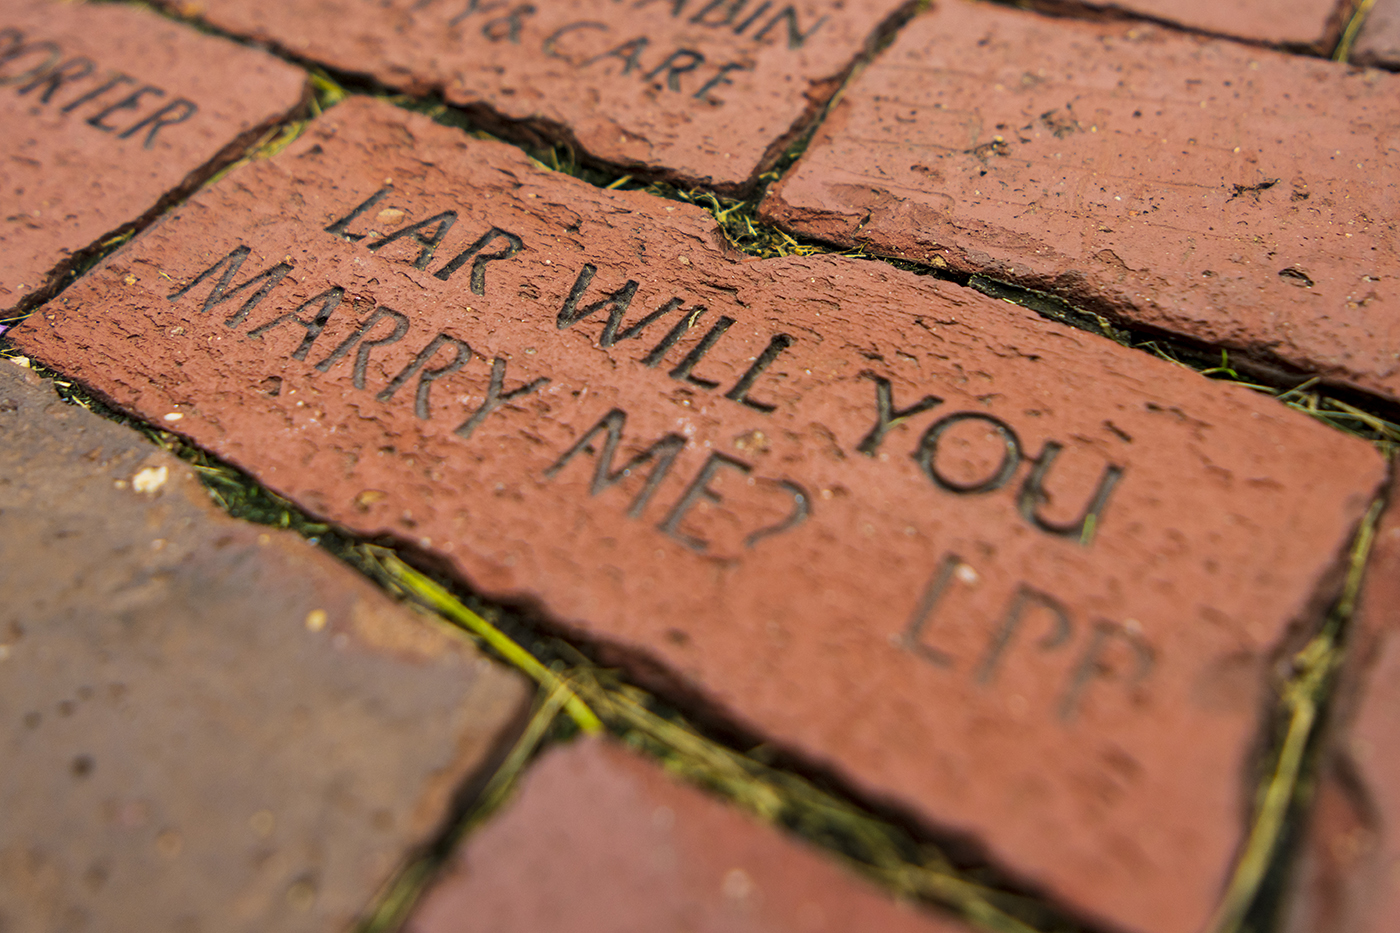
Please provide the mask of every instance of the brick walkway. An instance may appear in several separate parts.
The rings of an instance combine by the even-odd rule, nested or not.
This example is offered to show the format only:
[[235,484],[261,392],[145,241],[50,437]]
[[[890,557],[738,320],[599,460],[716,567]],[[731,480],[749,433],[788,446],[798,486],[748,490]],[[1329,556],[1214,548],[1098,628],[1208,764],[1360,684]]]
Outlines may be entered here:
[[125,4],[0,0],[0,245],[0,744],[0,932],[103,929],[396,931],[693,930],[1218,933],[1389,930],[1400,904],[1400,758],[1393,754],[1400,513],[1386,508],[1400,394],[1400,1],[1005,6],[986,2],[695,0],[427,0]]

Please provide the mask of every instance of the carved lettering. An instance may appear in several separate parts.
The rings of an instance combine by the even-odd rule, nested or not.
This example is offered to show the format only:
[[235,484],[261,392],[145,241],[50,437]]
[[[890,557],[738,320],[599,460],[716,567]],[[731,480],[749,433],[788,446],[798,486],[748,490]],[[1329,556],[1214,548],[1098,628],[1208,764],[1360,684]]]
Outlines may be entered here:
[[941,404],[943,399],[928,394],[914,404],[902,409],[896,407],[893,400],[891,381],[867,370],[863,375],[874,381],[876,392],[876,423],[856,447],[857,451],[871,457],[875,456],[887,432],[892,428],[906,419],[930,410]]
[[[426,420],[430,418],[429,393],[433,382],[461,369],[472,357],[472,351],[469,345],[463,341],[444,333],[439,333],[423,349],[387,386],[375,396],[378,401],[387,402],[415,373],[419,375],[415,396],[414,410],[417,417]],[[427,363],[444,347],[453,347],[453,358],[437,368],[425,368]]]
[[697,376],[692,373],[694,368],[714,346],[724,334],[737,321],[727,316],[722,316],[669,374],[671,378],[692,383],[703,388],[713,389],[718,387],[718,382]]
[[795,342],[791,336],[779,333],[771,338],[769,344],[731,389],[725,393],[725,397],[764,413],[770,413],[776,409],[774,405],[749,398],[749,393],[756,381],[777,358],[783,352]]
[[692,550],[703,554],[708,548],[710,542],[681,530],[680,525],[689,511],[703,499],[717,504],[723,500],[720,494],[711,488],[710,484],[721,469],[730,469],[747,475],[752,468],[741,461],[718,452],[712,452],[706,460],[697,474],[663,521],[657,527],[661,531]]
[[[545,478],[554,479],[577,454],[586,453],[594,457],[594,472],[589,494],[595,496],[629,477],[645,464],[652,463],[645,483],[634,497],[627,511],[628,518],[640,517],[686,443],[685,437],[670,432],[614,470],[613,465],[617,449],[622,440],[627,414],[620,409],[612,409],[585,433],[553,464],[544,472]],[[601,452],[594,449],[593,441],[601,432],[604,436]]]
[[[947,491],[964,495],[980,494],[996,490],[1010,481],[1020,463],[1021,451],[1019,439],[1008,424],[992,416],[977,412],[958,412],[938,420],[926,430],[913,456],[924,472],[936,485]],[[947,430],[964,421],[980,421],[989,425],[1002,441],[1005,447],[1001,463],[995,471],[983,480],[965,483],[950,479],[939,470],[937,463],[938,443]]]
[[251,251],[246,245],[240,245],[202,272],[190,283],[167,296],[170,301],[178,300],[217,272],[222,271],[203,302],[200,312],[207,313],[215,307],[231,300],[247,290],[257,287],[238,310],[224,321],[226,326],[235,327],[241,324],[249,314],[292,269],[288,263],[277,263],[233,289],[229,287]]
[[60,112],[66,114],[71,112],[86,103],[104,95],[109,91],[122,84],[134,84],[136,79],[121,73],[111,73],[110,80],[70,102],[61,108]]
[[929,645],[923,640],[923,634],[936,608],[953,582],[959,570],[965,568],[970,571],[972,567],[956,555],[949,552],[930,578],[904,631],[897,639],[898,645],[941,668],[952,668],[953,658],[945,652]]
[[519,44],[524,19],[534,14],[537,10],[533,5],[523,4],[510,11],[504,16],[490,20],[482,28],[481,32],[483,36],[494,42],[505,40],[515,44]]
[[161,129],[187,121],[199,110],[195,103],[184,98],[178,98],[149,115],[118,135],[118,139],[126,139],[144,129],[149,128],[142,146],[146,149],[153,148],[156,135]]
[[[472,260],[469,282],[471,291],[477,295],[484,296],[486,292],[485,279],[485,268],[487,263],[511,258],[518,254],[524,246],[522,239],[513,233],[494,226],[477,240],[447,263],[434,274],[436,278],[446,281],[469,260]],[[506,244],[497,251],[489,253],[482,250],[497,239],[504,240]]]
[[36,52],[43,56],[43,60],[25,70],[13,75],[0,74],[0,86],[23,84],[45,73],[61,60],[62,52],[57,44],[47,41],[28,43],[24,41],[23,34],[16,30],[6,29],[5,37],[11,39],[11,45],[0,54],[0,66],[7,66],[12,62],[21,60]]
[[803,33],[798,23],[796,8],[787,6],[766,23],[760,31],[753,36],[754,40],[761,40],[781,21],[786,20],[787,30],[787,48],[796,49],[803,47],[806,43],[826,21],[828,17],[824,16]]
[[1094,492],[1077,520],[1065,523],[1050,522],[1041,516],[1040,508],[1050,498],[1044,489],[1045,479],[1063,446],[1054,441],[1046,441],[1040,455],[1035,461],[1033,468],[1022,485],[1018,499],[1018,508],[1022,516],[1040,530],[1055,535],[1078,539],[1085,547],[1091,543],[1111,494],[1124,473],[1124,468],[1113,465],[1106,466]]
[[679,308],[683,304],[682,299],[674,297],[666,301],[656,310],[646,315],[636,323],[626,327],[621,326],[625,315],[639,287],[639,282],[629,279],[623,286],[581,309],[578,306],[598,270],[591,264],[585,262],[556,319],[557,328],[562,330],[603,310],[608,310],[608,317],[598,341],[600,347],[611,347],[619,340],[640,338],[650,324]]
[[676,49],[660,65],[645,74],[645,79],[649,81],[654,80],[661,72],[666,72],[665,85],[671,91],[681,91],[680,75],[696,70],[705,60],[703,54],[689,49]]
[[352,242],[363,240],[368,235],[348,232],[348,226],[379,203],[393,191],[392,186],[385,186],[355,207],[350,213],[333,222],[323,229],[327,232]]
[[749,548],[754,547],[756,543],[764,538],[789,531],[806,521],[810,517],[811,507],[811,496],[802,486],[789,480],[778,480],[775,484],[793,497],[793,506],[791,512],[781,521],[773,525],[756,530],[745,537],[744,545]]
[[[1125,689],[1130,690],[1143,682],[1150,673],[1155,664],[1155,653],[1139,634],[1122,625],[1101,621],[1094,626],[1092,635],[1078,665],[1072,670],[1059,709],[1060,718],[1068,723],[1076,716],[1086,690],[1097,680],[1120,679]],[[1124,662],[1120,657],[1118,666],[1112,663],[1109,654],[1114,644],[1124,645],[1130,654],[1132,671],[1126,678],[1117,677],[1121,672],[1115,669]]]
[[[315,366],[318,371],[325,372],[346,356],[350,350],[358,345],[352,369],[354,387],[364,390],[368,361],[373,349],[395,343],[403,339],[411,325],[407,316],[393,309],[381,306],[375,310],[355,332],[344,340],[332,353]],[[392,321],[390,333],[372,340],[364,339],[379,322],[386,319]]]
[[584,29],[608,31],[606,24],[592,21],[579,21],[562,26],[546,38],[542,45],[542,49],[547,56],[564,60],[576,66],[583,66],[586,62],[576,61],[561,53],[557,49],[558,42],[568,33]]
[[[16,95],[29,97],[37,108],[54,103],[71,90],[80,90],[98,71],[97,62],[85,56],[66,57],[58,43],[45,40],[30,41],[17,28],[0,29],[0,86],[17,86]],[[87,125],[123,141],[143,133],[142,148],[154,149],[157,136],[165,128],[187,122],[198,112],[198,104],[181,96],[124,126],[107,121],[119,112],[140,110],[148,97],[167,97],[167,90],[146,83],[113,103],[98,106],[102,109],[83,120]],[[125,74],[108,72],[105,80],[59,106],[59,113],[68,114],[122,85],[137,85],[137,80]]]
[[54,94],[66,83],[84,78],[91,74],[97,65],[91,60],[83,56],[69,60],[46,72],[41,73],[17,92],[22,95],[26,95],[37,88],[43,87],[44,91],[39,95],[38,102],[44,104],[49,103]]
[[683,317],[641,361],[644,366],[654,368],[660,364],[666,355],[685,333],[695,326],[707,310],[704,306],[695,306]]
[[1037,643],[1041,651],[1055,650],[1068,642],[1072,636],[1072,626],[1068,612],[1062,604],[1052,596],[1022,584],[1017,588],[1000,627],[992,636],[985,656],[978,670],[977,679],[979,683],[988,684],[995,678],[999,663],[1010,642],[1014,639],[1028,610],[1038,606],[1051,617],[1052,627]]
[[510,390],[504,389],[507,361],[503,358],[497,357],[493,359],[492,368],[487,394],[481,406],[465,421],[455,429],[454,433],[463,440],[470,438],[478,426],[495,411],[506,403],[538,391],[551,381],[548,377],[540,377]]
[[[291,359],[304,360],[331,317],[341,304],[344,293],[343,288],[333,287],[306,301],[294,311],[285,313],[269,322],[249,331],[248,336],[253,339],[261,339],[263,335],[283,325],[294,324],[301,326],[306,330],[306,334],[296,350],[291,354]],[[318,304],[320,308],[312,319],[303,318],[300,313]]]
[[88,125],[103,131],[110,132],[118,131],[120,127],[110,125],[102,122],[109,116],[118,111],[136,109],[142,97],[147,95],[164,96],[166,92],[162,89],[151,85],[145,85],[86,120]]
[[[415,269],[423,270],[431,261],[437,249],[456,221],[458,214],[454,211],[445,211],[421,221],[407,225],[369,244],[367,248],[372,251],[377,251],[402,238],[411,236],[422,248],[412,263]],[[430,236],[424,232],[430,226],[436,227]]]

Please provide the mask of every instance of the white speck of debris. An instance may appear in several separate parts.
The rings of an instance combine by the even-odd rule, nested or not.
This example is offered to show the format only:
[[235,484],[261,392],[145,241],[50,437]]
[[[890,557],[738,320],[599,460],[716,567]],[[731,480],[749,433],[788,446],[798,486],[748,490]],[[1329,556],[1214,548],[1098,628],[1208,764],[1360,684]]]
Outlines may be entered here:
[[979,576],[975,570],[970,566],[965,564],[960,564],[956,571],[956,576],[963,582],[969,585],[975,585],[979,580]]
[[172,412],[164,415],[163,420],[170,422],[175,422],[180,420],[183,418],[183,414],[178,412]]
[[686,255],[682,255],[678,257],[678,261],[682,264],[687,266],[691,265],[691,261]]
[[169,475],[169,469],[165,466],[147,467],[136,473],[131,482],[132,489],[139,493],[155,493],[167,482]]
[[734,900],[744,900],[753,892],[754,884],[749,875],[740,868],[734,868],[727,872],[722,883],[722,890],[725,897]]
[[305,626],[308,631],[313,632],[318,632],[324,629],[327,623],[328,619],[327,613],[321,609],[315,609],[308,613],[305,619]]
[[123,278],[123,284],[127,286],[131,286],[136,284],[138,280],[134,275],[129,274]]

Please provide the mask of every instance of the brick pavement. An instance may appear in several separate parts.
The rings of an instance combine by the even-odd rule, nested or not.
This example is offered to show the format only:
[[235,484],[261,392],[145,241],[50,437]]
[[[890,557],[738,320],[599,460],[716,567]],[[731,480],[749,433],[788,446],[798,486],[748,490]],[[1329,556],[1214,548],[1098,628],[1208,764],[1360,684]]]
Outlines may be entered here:
[[249,142],[304,101],[304,73],[263,53],[190,31],[143,10],[112,5],[88,6],[29,0],[7,0],[0,4],[0,118],[6,130],[0,138],[0,188],[6,200],[0,234],[0,313],[47,293],[73,261],[100,240],[154,215],[161,205],[184,194],[223,163],[242,153]]
[[578,0],[552,5],[485,0],[401,0],[371,4],[349,0],[295,6],[278,0],[162,0],[223,29],[269,41],[296,54],[418,94],[434,91],[517,137],[569,140],[588,156],[630,172],[657,174],[728,190],[746,188],[811,121],[864,51],[912,6],[909,0],[628,0]]
[[398,607],[366,582],[293,534],[233,521],[217,511],[190,468],[130,431],[60,401],[43,381],[8,362],[0,362],[0,676],[0,744],[6,764],[0,781],[0,927],[16,931],[83,928],[247,931],[345,929],[404,858],[438,830],[460,785],[480,772],[517,729],[530,693],[519,676],[495,666],[457,637]]
[[1395,69],[1400,68],[1400,3],[1395,0],[1378,0],[1362,26],[1356,41],[1352,60],[1364,64]]
[[1393,215],[1400,202],[1400,77],[1183,34],[1139,23],[1068,23],[982,4],[947,2],[906,29],[887,53],[852,86],[802,159],[767,196],[764,213],[793,231],[965,273],[979,273],[1050,291],[1119,319],[1396,399],[1400,397],[1396,289],[1400,252]]
[[898,933],[966,933],[967,928],[949,918],[890,901],[846,871],[693,788],[681,785],[658,767],[611,743],[591,739],[549,753],[524,779],[515,799],[454,854],[453,861],[405,927],[406,933],[466,933],[470,931],[529,930],[538,933],[650,933],[661,930],[796,933],[869,929]]
[[[11,344],[136,417],[189,438],[340,529],[397,546],[583,646],[662,698],[747,736],[984,872],[1092,930],[1215,932],[1213,913],[1254,889],[1233,876],[1273,752],[1281,682],[1306,676],[1288,655],[1322,627],[1341,590],[1348,544],[1386,472],[1382,453],[1246,387],[1228,385],[965,288],[969,273],[1006,279],[1215,353],[1227,349],[1281,382],[1342,387],[1375,427],[1394,404],[1396,78],[1319,59],[1345,25],[1341,8],[1126,4],[1109,19],[944,2],[916,15],[866,69],[858,61],[908,12],[897,4],[575,3],[559,11],[512,3],[235,4],[177,6],[236,37],[218,40],[141,10],[12,2],[0,73],[13,100],[76,86],[92,17],[142,17],[142,43],[211,49],[169,86],[233,89],[220,63],[238,56],[271,90],[236,95],[205,153],[152,189],[138,157],[74,169],[66,154],[9,163],[70,199],[78,175],[125,205],[24,273],[52,289],[102,233],[174,208],[10,332]],[[10,616],[0,618],[0,666],[42,656],[56,674],[10,684],[35,708],[12,718],[14,838],[0,837],[0,889],[18,926],[345,928],[428,836],[447,831],[450,792],[473,793],[520,724],[521,687],[306,546],[208,512],[189,472],[121,426],[99,425],[10,372],[0,418],[15,417],[0,463]],[[464,929],[460,898],[488,899],[508,927],[540,929],[560,912],[634,906],[609,926],[824,929],[849,910],[949,930],[955,920],[899,906],[833,865],[595,739],[526,767],[519,797],[465,841],[410,928]],[[1385,519],[1328,730],[1316,806],[1293,819],[1307,839],[1291,877],[1287,847],[1263,853],[1280,874],[1277,929],[1374,929],[1386,894],[1387,796],[1399,777],[1373,739],[1386,720],[1383,596],[1395,519]],[[842,256],[745,257],[706,212],[621,179],[615,192],[546,170],[520,152],[357,93],[306,127],[292,145],[188,196],[209,167],[296,106],[303,72],[239,44],[246,35],[314,64],[462,106],[474,121],[522,140],[568,140],[594,163],[726,192],[747,190],[805,124],[822,122],[807,150],[769,191],[761,215],[795,232],[920,263],[936,277]],[[99,693],[85,667],[144,663],[145,705],[125,691],[100,726],[80,717]],[[1354,59],[1390,67],[1384,1],[1358,31]],[[247,814],[209,801],[277,791],[288,802]],[[97,626],[86,642],[35,622],[57,614]],[[211,776],[163,749],[205,742]],[[1038,186],[1074,200],[1070,210],[1008,196]],[[49,61],[39,31],[79,21]],[[0,113],[6,127],[44,116],[33,103]],[[858,73],[828,116],[820,110],[853,66]],[[171,731],[170,707],[207,719]],[[621,46],[566,45],[637,33]],[[782,242],[761,224],[744,243]],[[306,714],[322,746],[297,739]]]

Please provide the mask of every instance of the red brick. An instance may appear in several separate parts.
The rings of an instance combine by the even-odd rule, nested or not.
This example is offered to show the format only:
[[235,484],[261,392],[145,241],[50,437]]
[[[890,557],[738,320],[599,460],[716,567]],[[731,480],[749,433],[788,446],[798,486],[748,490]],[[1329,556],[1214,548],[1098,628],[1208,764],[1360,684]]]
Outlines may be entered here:
[[265,54],[205,35],[130,6],[5,0],[0,6],[0,190],[4,192],[5,216],[0,226],[0,310],[11,309],[28,296],[45,291],[78,253],[155,210],[168,197],[190,186],[259,132],[300,105],[306,89],[303,73]]
[[440,829],[455,791],[517,727],[531,693],[521,679],[495,667],[457,637],[393,604],[369,584],[297,536],[231,520],[215,509],[190,469],[132,432],[60,401],[38,377],[0,361],[0,717],[0,930],[345,930],[412,848]]
[[1179,34],[1140,24],[1070,22],[992,6],[949,1],[913,23],[847,93],[802,159],[765,200],[765,213],[790,228],[841,244],[865,243],[872,251],[1025,283],[1144,326],[1223,346],[1394,399],[1400,398],[1400,365],[1392,349],[1400,340],[1400,260],[1394,223],[1400,183],[1400,77]]
[[1294,873],[1291,912],[1285,927],[1288,933],[1382,933],[1393,930],[1400,913],[1400,750],[1394,738],[1400,726],[1400,504],[1392,487],[1391,502],[1377,532],[1358,609],[1348,639],[1348,657],[1337,689],[1330,741],[1301,859]]
[[1341,27],[1340,15],[1342,8],[1351,5],[1333,0],[1235,0],[1223,3],[1210,0],[1121,0],[1109,3],[1088,0],[1084,6],[1146,17],[1209,33],[1277,45],[1308,48],[1318,52],[1330,52]]
[[[192,437],[310,509],[367,535],[390,534],[437,553],[484,594],[538,606],[564,630],[615,645],[644,672],[660,666],[726,716],[937,826],[980,838],[1006,868],[1122,929],[1185,933],[1199,929],[1229,870],[1247,808],[1245,767],[1259,727],[1268,659],[1292,626],[1313,623],[1336,561],[1385,470],[1376,451],[1268,400],[948,283],[837,255],[755,261],[734,254],[704,211],[640,193],[608,192],[536,167],[512,147],[472,139],[381,102],[358,99],[332,110],[276,159],[243,168],[191,200],[15,330],[16,343],[130,410]],[[569,321],[637,281],[635,298],[608,340],[605,308]],[[478,417],[496,370],[503,393],[534,387]],[[889,386],[886,433],[875,431],[881,386]],[[318,315],[330,310],[326,329],[296,358]],[[1091,530],[1080,522],[1099,489],[1107,490]],[[568,300],[589,267],[597,270],[571,312]],[[219,304],[212,292],[245,248]],[[341,223],[386,185],[393,190]]]
[[746,188],[812,119],[885,24],[910,5],[909,0],[570,0],[566,3],[476,2],[472,0],[394,0],[371,4],[355,0],[323,0],[314,4],[289,4],[281,0],[166,0],[169,6],[191,12],[224,29],[270,41],[296,54],[418,94],[439,90],[448,102],[470,108],[494,123],[502,118],[538,138],[567,141],[589,156],[629,171],[662,174],[723,189]]
[[1354,45],[1350,61],[1361,64],[1400,69],[1400,0],[1378,0],[1368,15]]
[[464,844],[408,922],[405,933],[458,933],[515,930],[537,933],[653,933],[657,931],[812,933],[858,929],[955,933],[967,927],[881,896],[876,889],[796,841],[791,841],[699,791],[678,783],[656,766],[605,740],[591,739],[549,753],[527,773],[509,805]]

